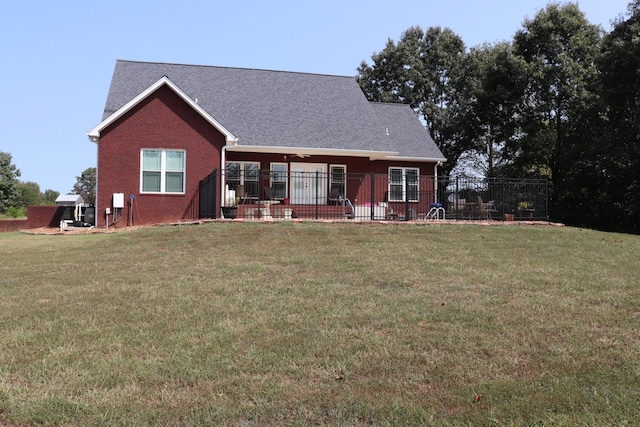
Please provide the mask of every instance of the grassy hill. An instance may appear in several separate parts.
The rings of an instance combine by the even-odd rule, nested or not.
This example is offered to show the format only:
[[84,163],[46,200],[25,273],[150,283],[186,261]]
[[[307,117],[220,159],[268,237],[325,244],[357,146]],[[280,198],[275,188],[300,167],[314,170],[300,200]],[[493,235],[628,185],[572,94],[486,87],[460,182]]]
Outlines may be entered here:
[[213,223],[197,226],[159,227],[93,235],[35,236],[16,233],[0,233],[0,425],[456,425],[631,425],[640,419],[640,356],[640,237],[571,228],[461,225],[442,226],[287,223]]

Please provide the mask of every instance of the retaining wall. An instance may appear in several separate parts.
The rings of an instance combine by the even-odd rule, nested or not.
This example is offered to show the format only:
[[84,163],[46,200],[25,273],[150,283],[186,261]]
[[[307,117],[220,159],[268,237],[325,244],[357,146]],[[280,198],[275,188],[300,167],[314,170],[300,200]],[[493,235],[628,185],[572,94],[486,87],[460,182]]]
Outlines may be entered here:
[[5,220],[0,220],[0,232],[18,231],[24,229],[29,229],[45,227],[58,227],[64,208],[59,206],[28,206],[27,219]]

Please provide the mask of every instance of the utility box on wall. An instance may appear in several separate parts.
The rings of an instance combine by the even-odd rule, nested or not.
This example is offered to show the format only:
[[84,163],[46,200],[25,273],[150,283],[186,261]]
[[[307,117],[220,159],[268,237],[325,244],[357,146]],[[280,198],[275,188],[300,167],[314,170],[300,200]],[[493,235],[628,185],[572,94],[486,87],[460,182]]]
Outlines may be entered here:
[[113,208],[117,208],[121,209],[124,208],[124,193],[113,193]]

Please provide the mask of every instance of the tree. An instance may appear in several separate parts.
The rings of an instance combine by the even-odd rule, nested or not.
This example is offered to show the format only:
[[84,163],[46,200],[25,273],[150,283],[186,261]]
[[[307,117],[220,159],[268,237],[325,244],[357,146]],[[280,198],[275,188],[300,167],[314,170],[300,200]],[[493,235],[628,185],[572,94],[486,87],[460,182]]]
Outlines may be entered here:
[[17,188],[18,182],[18,178],[21,174],[19,169],[11,163],[12,159],[11,154],[0,151],[0,213],[5,213],[10,206],[14,205],[18,196]]
[[55,191],[51,189],[47,189],[44,193],[43,196],[44,202],[47,204],[55,204],[55,202],[59,196],[61,194],[57,191]]
[[96,186],[96,169],[94,166],[83,171],[81,175],[76,177],[77,181],[74,185],[72,190],[74,194],[78,194],[82,196],[83,200],[87,203],[95,204]]
[[41,205],[44,201],[43,195],[40,191],[40,188],[38,184],[34,182],[19,182],[17,186],[18,194],[17,200],[15,204],[16,207],[24,207],[37,205]]
[[449,29],[442,29],[438,27],[431,27],[425,32],[419,27],[411,27],[403,34],[397,44],[390,40],[381,52],[373,54],[371,66],[363,61],[358,69],[357,80],[369,101],[407,103],[422,116],[435,142],[448,160],[443,172],[447,174],[455,164],[459,156],[468,147],[460,146],[455,139],[453,108],[457,102],[451,81],[463,77],[459,70],[460,62],[465,53],[465,47],[462,39]]
[[526,77],[522,103],[521,125],[522,137],[507,147],[515,161],[511,173],[526,177],[547,177],[551,179],[551,209],[560,219],[568,212],[574,211],[564,199],[573,192],[571,178],[576,175],[572,169],[581,168],[580,162],[585,160],[585,144],[589,144],[589,116],[594,110],[597,99],[595,88],[597,73],[595,63],[603,31],[597,26],[590,24],[576,4],[569,3],[564,5],[551,3],[531,20],[525,20],[522,29],[517,32],[514,39],[514,52],[526,65],[523,71]]
[[516,139],[519,134],[518,119],[522,96],[522,83],[521,79],[523,64],[513,55],[510,43],[503,42],[492,45],[486,44],[471,49],[462,62],[462,72],[465,78],[456,80],[453,84],[459,101],[456,105],[455,117],[458,143],[469,150],[461,156],[457,169],[461,171],[470,171],[474,174],[484,177],[495,177],[500,175],[510,159],[506,155],[505,147]]
[[602,46],[602,52],[598,62],[601,73],[601,93],[607,107],[600,146],[594,157],[599,160],[593,172],[595,177],[597,194],[593,194],[602,205],[601,210],[607,215],[600,215],[601,221],[597,224],[605,228],[638,233],[640,229],[640,123],[638,119],[640,113],[640,0],[635,0],[629,4],[626,19],[621,19],[616,22],[613,31],[605,37]]

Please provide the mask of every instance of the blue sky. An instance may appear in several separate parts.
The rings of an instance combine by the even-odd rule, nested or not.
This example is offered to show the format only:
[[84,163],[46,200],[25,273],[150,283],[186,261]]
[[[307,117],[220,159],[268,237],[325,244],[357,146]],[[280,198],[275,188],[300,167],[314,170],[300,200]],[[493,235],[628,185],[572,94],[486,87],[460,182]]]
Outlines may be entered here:
[[[58,2],[25,0],[6,4],[0,17],[0,151],[11,153],[13,163],[22,171],[21,180],[39,183],[41,191],[52,189],[66,195],[71,190],[81,172],[96,165],[96,146],[86,138],[86,132],[100,122],[113,69],[117,59],[268,69],[353,76],[362,60],[369,61],[373,53],[383,49],[388,39],[398,40],[407,28],[418,25],[424,29],[435,26],[448,27],[460,36],[468,47],[510,39],[527,17],[531,18],[548,3],[543,0],[386,0],[330,0],[302,2],[298,0],[174,1],[156,1],[116,0],[100,2],[71,0]],[[625,12],[629,0],[582,0],[577,2],[589,21],[609,31],[613,20]]]

